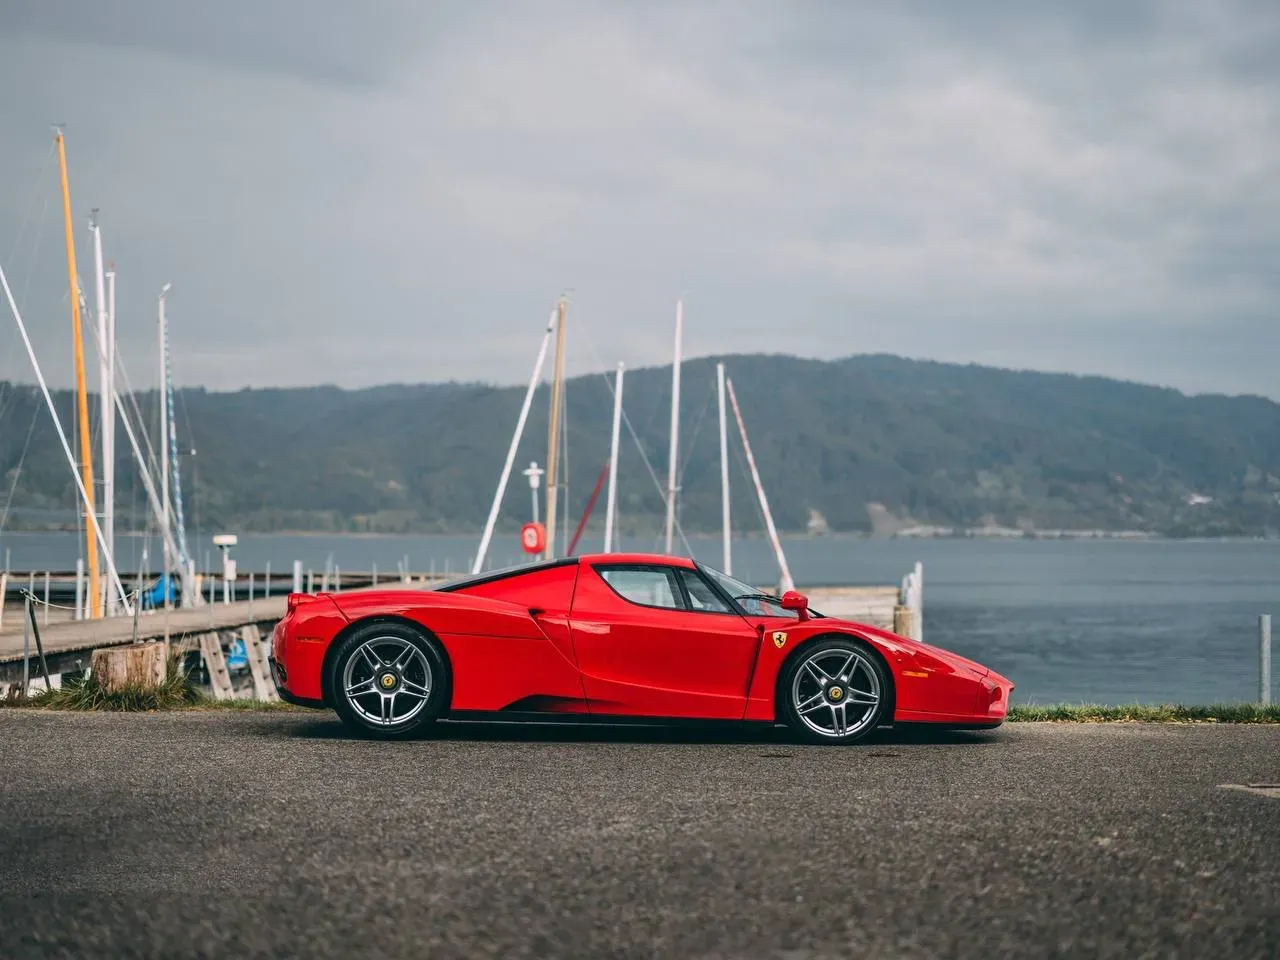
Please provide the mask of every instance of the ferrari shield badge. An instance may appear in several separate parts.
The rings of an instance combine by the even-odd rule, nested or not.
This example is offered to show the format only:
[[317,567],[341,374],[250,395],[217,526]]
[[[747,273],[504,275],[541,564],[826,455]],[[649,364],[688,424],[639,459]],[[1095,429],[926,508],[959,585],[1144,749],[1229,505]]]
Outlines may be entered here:
[[786,642],[787,638],[787,634],[782,631],[777,631],[772,634],[773,644],[778,648],[782,648]]

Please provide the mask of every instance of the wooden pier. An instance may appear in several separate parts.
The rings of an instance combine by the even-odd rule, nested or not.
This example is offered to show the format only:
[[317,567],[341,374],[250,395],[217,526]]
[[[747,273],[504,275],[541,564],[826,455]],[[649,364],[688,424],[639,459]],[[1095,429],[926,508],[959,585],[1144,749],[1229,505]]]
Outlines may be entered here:
[[[251,668],[234,694],[268,700],[275,691],[259,672],[267,654],[254,658],[258,637],[265,644],[279,619],[285,614],[287,586],[267,596],[174,609],[141,612],[136,619],[126,616],[93,620],[72,620],[67,609],[47,610],[37,604],[37,617],[47,666],[57,686],[63,673],[78,673],[88,669],[93,649],[168,638],[178,653],[199,652],[210,672],[215,695],[227,695],[216,674],[227,672],[222,654],[237,638],[245,640]],[[827,616],[845,618],[919,638],[922,615],[919,567],[898,586],[824,586],[800,589],[806,593],[813,609]],[[41,675],[33,636],[24,651],[24,607],[10,602],[0,627],[0,696],[11,685],[21,685],[25,673],[33,685]],[[421,589],[456,578],[459,574],[415,574],[406,579],[380,580],[377,589]],[[372,589],[371,573],[342,573],[342,584],[332,583],[336,593]]]

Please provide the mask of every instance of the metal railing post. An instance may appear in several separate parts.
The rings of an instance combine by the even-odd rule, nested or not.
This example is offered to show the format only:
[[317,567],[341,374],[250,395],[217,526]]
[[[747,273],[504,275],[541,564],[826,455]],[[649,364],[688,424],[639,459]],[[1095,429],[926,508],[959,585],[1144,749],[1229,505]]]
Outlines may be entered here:
[[1264,614],[1259,616],[1259,703],[1263,706],[1269,706],[1271,702],[1271,614]]

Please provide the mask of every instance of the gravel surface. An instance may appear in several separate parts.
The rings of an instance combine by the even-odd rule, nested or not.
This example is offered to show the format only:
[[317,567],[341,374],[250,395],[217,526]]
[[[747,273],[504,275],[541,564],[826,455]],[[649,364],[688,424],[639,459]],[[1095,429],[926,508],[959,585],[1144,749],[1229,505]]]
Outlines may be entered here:
[[985,733],[884,732],[852,749],[799,746],[780,733],[449,725],[432,738],[395,744],[353,740],[330,715],[203,712],[136,716],[0,710],[0,957],[782,957],[799,960],[833,957],[1275,957],[1280,955],[1280,800],[1218,785],[1280,781],[1280,726],[1014,724]]

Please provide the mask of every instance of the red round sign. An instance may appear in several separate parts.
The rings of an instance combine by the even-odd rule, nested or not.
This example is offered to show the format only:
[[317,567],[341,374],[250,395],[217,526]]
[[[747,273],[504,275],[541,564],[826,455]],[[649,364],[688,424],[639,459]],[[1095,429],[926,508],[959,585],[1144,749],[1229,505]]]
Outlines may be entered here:
[[542,553],[546,546],[546,534],[545,527],[540,522],[530,522],[522,526],[520,535],[522,548],[526,553],[537,554]]

